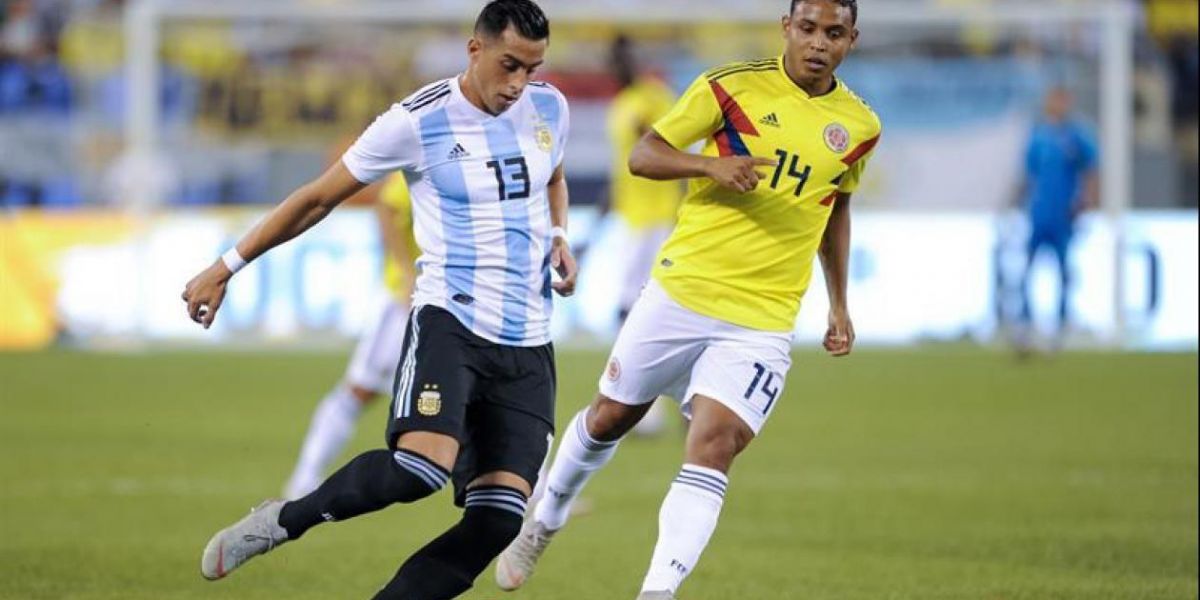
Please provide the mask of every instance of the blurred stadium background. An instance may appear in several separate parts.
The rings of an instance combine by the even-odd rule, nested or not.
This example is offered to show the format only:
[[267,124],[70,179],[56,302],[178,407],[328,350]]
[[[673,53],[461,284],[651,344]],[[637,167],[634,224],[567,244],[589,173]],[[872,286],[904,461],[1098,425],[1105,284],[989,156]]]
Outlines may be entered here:
[[[811,350],[824,330],[825,292],[816,280],[797,323],[797,361],[780,415],[734,473],[735,492],[713,548],[683,592],[687,598],[1197,598],[1197,522],[1197,2],[1193,0],[868,0],[861,2],[862,42],[841,73],[885,121],[884,139],[856,198],[851,297],[861,355],[831,366]],[[0,598],[323,598],[368,596],[412,547],[449,516],[445,506],[398,511],[320,535],[279,562],[211,588],[200,584],[193,564],[209,531],[282,484],[313,404],[338,375],[379,291],[382,247],[365,199],[239,274],[215,328],[204,332],[188,320],[178,296],[188,278],[219,255],[271,205],[321,170],[376,115],[423,83],[458,72],[478,1],[120,0],[5,0],[0,21]],[[606,63],[611,39],[622,33],[636,41],[639,60],[677,91],[709,65],[779,53],[778,19],[787,1],[544,0],[554,31],[545,74],[572,100],[573,130],[567,154],[574,240],[585,249],[579,295],[558,303],[553,326],[563,365],[562,417],[588,400],[618,322],[615,290],[623,232],[607,209],[612,155],[605,114],[618,87]],[[1069,87],[1100,142],[1101,209],[1084,217],[1072,257],[1074,318],[1061,351],[1019,362],[1007,348],[1017,309],[1027,223],[1016,206],[1026,140],[1047,89]],[[631,598],[651,548],[656,508],[680,453],[677,437],[634,443],[590,489],[598,505],[525,598]],[[1056,302],[1049,260],[1036,268],[1032,295],[1039,326],[1048,336]],[[362,447],[379,442],[369,420],[355,443]],[[490,582],[481,580],[475,599],[498,597]]]

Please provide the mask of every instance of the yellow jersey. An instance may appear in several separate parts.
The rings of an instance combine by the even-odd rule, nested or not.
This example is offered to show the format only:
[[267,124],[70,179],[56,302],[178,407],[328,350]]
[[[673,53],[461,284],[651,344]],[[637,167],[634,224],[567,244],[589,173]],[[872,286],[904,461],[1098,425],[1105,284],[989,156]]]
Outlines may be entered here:
[[812,274],[813,262],[838,193],[854,192],[881,133],[881,122],[872,110],[840,81],[835,80],[835,89],[821,97],[811,97],[788,78],[780,58],[726,65],[699,76],[668,114],[654,125],[654,130],[676,149],[684,149],[704,138],[703,156],[753,156],[777,159],[777,166],[758,169],[765,177],[754,191],[743,195],[724,189],[708,178],[691,179],[674,231],[657,258],[653,275],[674,300],[695,312],[744,327],[768,331],[791,331]]
[[[421,253],[414,237],[411,200],[405,176],[401,173],[394,173],[386,179],[380,192],[378,201],[394,210],[394,217],[392,223],[383,223],[382,226],[394,228],[397,239],[407,251],[411,262],[403,265],[399,263],[393,253],[384,248],[384,284],[391,293],[398,297],[412,292],[405,283],[405,274],[414,270],[414,263]],[[409,298],[399,298],[407,303]]]
[[614,99],[609,110],[607,122],[608,133],[612,146],[611,201],[613,210],[635,229],[673,224],[682,194],[680,183],[675,181],[656,181],[635,177],[630,172],[627,165],[630,154],[641,137],[655,121],[667,114],[675,100],[674,93],[663,83],[653,78],[643,77],[621,91]]

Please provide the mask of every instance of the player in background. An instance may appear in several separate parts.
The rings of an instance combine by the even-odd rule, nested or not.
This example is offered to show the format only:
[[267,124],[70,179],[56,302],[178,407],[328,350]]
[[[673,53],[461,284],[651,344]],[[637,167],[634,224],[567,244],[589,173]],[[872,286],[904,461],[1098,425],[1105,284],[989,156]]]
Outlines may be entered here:
[[[612,163],[610,205],[621,226],[622,252],[620,256],[622,275],[619,299],[619,319],[623,323],[649,278],[656,254],[671,232],[682,195],[681,184],[675,181],[657,181],[636,177],[628,170],[629,157],[637,143],[658,119],[667,114],[675,100],[675,94],[660,79],[641,72],[632,41],[624,35],[615,38],[611,51],[611,66],[621,89],[612,101],[607,120],[608,135],[613,149]],[[658,435],[666,428],[668,408],[657,401],[634,429],[635,434],[646,436]]]
[[1047,93],[1044,103],[1042,118],[1034,125],[1026,151],[1024,165],[1025,175],[1019,198],[1026,208],[1030,227],[1030,235],[1027,246],[1027,259],[1021,280],[1021,326],[1017,341],[1019,352],[1026,353],[1032,348],[1033,329],[1029,282],[1033,265],[1039,251],[1047,248],[1053,252],[1059,272],[1059,289],[1058,322],[1053,344],[1057,348],[1063,343],[1070,320],[1070,278],[1069,255],[1077,218],[1086,211],[1095,209],[1099,205],[1098,150],[1092,133],[1073,113],[1073,96],[1067,88],[1057,87]]
[[621,88],[610,105],[607,121],[607,129],[613,152],[612,161],[610,203],[624,230],[622,281],[619,302],[619,318],[623,323],[649,278],[655,255],[672,230],[682,196],[679,182],[657,181],[633,176],[628,167],[629,157],[640,139],[648,132],[656,121],[668,113],[677,98],[670,88],[658,78],[642,72],[637,61],[634,44],[624,35],[615,38],[611,51],[612,70]]
[[[835,357],[851,353],[855,337],[847,300],[847,276],[850,241],[850,200],[882,131],[878,117],[833,74],[858,39],[856,0],[793,0],[781,26],[787,45],[782,57],[722,66],[699,77],[667,116],[658,121],[633,152],[629,166],[636,175],[658,180],[691,179],[676,228],[659,254],[652,278],[619,334],[594,402],[574,417],[564,431],[547,478],[547,493],[518,537],[497,561],[496,576],[500,587],[513,590],[528,580],[540,555],[566,523],[570,505],[593,473],[610,461],[620,441],[660,393],[683,399],[682,410],[690,419],[683,465],[660,508],[658,540],[638,598],[642,600],[669,599],[694,569],[718,522],[733,461],[760,432],[783,393],[796,314],[811,277],[814,258],[820,256],[831,306],[823,347]],[[699,156],[684,150],[702,139],[706,142]]]
[[399,362],[415,279],[414,262],[420,254],[413,232],[411,200],[404,174],[388,176],[379,192],[374,208],[379,224],[384,266],[383,280],[385,291],[359,339],[344,377],[323,399],[315,410],[296,465],[285,487],[285,499],[296,499],[309,494],[324,480],[327,468],[354,435],[361,412],[381,395],[390,395],[396,369]]
[[[214,535],[203,552],[200,571],[207,579],[220,579],[250,559],[299,538],[316,525],[353,518],[394,504],[420,501],[453,482],[455,503],[464,508],[461,520],[408,558],[374,598],[378,600],[440,600],[458,597],[519,532],[528,499],[552,439],[556,376],[549,334],[552,293],[572,294],[577,274],[566,237],[568,195],[562,163],[569,123],[567,101],[554,87],[531,80],[544,61],[550,33],[546,16],[532,0],[492,0],[482,9],[467,47],[469,65],[463,74],[432,83],[381,115],[324,175],[295,191],[219,260],[188,283],[183,296],[192,320],[211,327],[231,276],[247,262],[311,228],[350,195],[396,171],[404,171],[410,185],[420,268],[395,383],[385,448],[364,452],[335,472],[310,494],[292,502],[268,500],[240,521]],[[552,283],[552,268],[563,278]]]

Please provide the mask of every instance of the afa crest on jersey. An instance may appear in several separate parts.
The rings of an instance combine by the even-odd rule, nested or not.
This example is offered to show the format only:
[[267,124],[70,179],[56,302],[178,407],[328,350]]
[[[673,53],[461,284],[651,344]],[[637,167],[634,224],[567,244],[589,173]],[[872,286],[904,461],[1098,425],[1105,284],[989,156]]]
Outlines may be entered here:
[[540,123],[536,129],[536,140],[538,148],[543,151],[549,153],[553,148],[553,137],[549,128],[544,123]]

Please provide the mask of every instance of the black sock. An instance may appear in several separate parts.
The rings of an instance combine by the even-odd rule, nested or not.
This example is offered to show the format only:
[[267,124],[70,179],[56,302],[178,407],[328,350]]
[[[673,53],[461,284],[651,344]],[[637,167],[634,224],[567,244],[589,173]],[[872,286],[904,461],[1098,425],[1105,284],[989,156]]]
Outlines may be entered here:
[[520,491],[502,486],[483,486],[467,491],[463,520],[414,554],[402,565],[393,579],[375,596],[373,600],[448,600],[456,597],[471,588],[475,579],[520,533],[527,499]]
[[449,472],[421,455],[404,450],[373,450],[359,455],[328,478],[317,490],[302,498],[284,505],[280,513],[279,524],[287,530],[289,539],[295,540],[312,527],[322,522],[342,520],[378,510],[397,502],[412,502],[431,495],[446,485],[449,480]]

